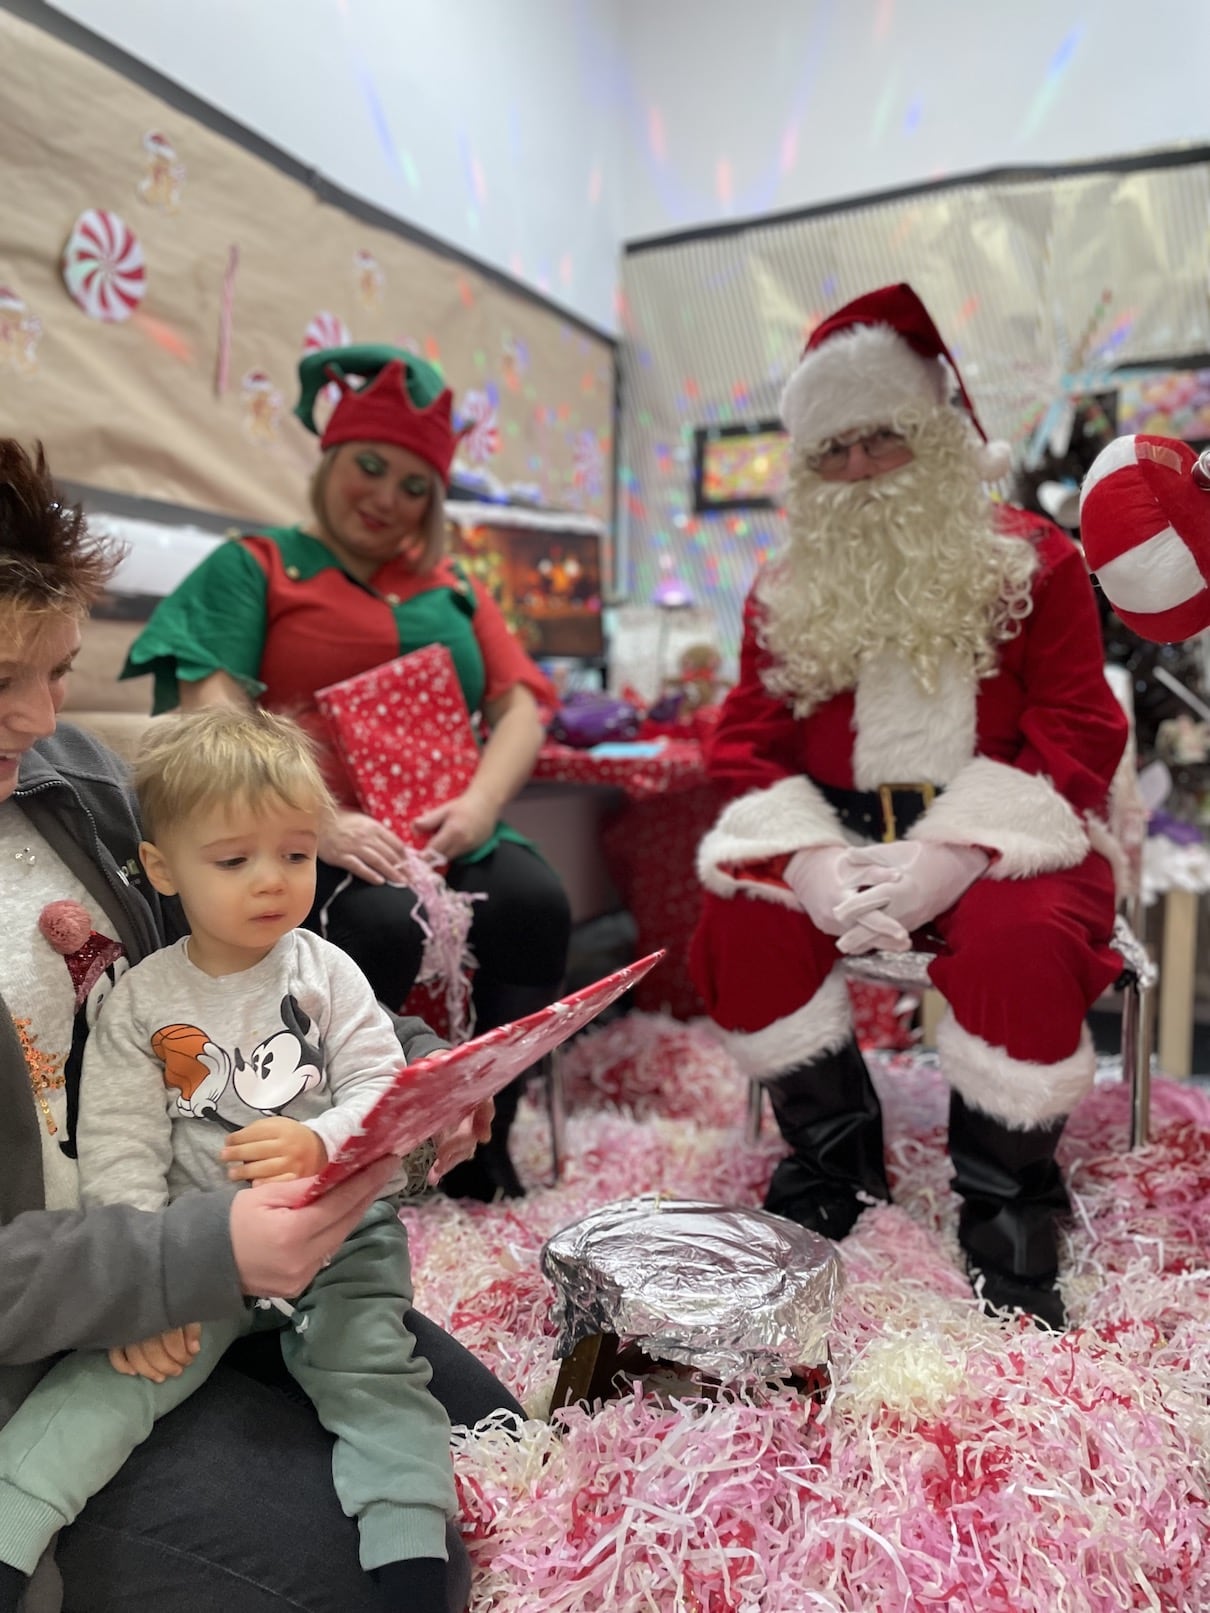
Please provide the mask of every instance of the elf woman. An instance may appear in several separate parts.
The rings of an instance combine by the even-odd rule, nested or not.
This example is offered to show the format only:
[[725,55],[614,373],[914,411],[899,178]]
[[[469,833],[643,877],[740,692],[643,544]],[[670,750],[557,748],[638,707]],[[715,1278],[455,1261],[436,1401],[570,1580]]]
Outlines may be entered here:
[[[391,830],[358,810],[352,782],[328,744],[315,692],[433,643],[449,648],[470,712],[480,712],[490,733],[469,787],[416,820],[429,848],[447,861],[446,886],[474,898],[470,934],[476,1028],[481,1031],[538,1010],[560,994],[570,927],[570,905],[556,875],[527,841],[498,821],[501,810],[528,780],[543,737],[536,697],[547,694],[545,680],[510,633],[495,602],[447,556],[444,496],[457,437],[452,420],[452,394],[432,367],[410,353],[378,345],[315,352],[301,360],[298,417],[319,436],[323,454],[310,484],[310,520],[224,542],[162,602],[133,646],[122,676],[155,675],[154,712],[226,702],[259,704],[294,715],[317,739],[340,810],[321,842],[317,898],[307,926],[321,928],[357,961],[383,1003],[400,1009],[419,973],[425,939],[416,893],[405,882],[405,846]],[[497,1098],[492,1140],[442,1182],[454,1196],[488,1199],[522,1192],[506,1146],[519,1093],[514,1086]],[[334,381],[341,394],[321,434],[313,418],[317,397]]]

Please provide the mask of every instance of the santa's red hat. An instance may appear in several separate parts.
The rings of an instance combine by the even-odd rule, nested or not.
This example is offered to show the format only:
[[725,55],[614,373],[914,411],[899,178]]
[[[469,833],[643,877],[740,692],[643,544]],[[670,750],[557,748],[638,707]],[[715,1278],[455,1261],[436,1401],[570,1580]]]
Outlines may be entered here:
[[1199,456],[1183,441],[1151,435],[1119,437],[1102,450],[1087,473],[1081,493],[1080,534],[1086,560],[1119,617],[1140,636],[1155,642],[1178,642],[1210,627],[1210,453]]
[[980,475],[986,481],[1000,480],[1010,468],[1011,454],[1008,444],[988,441],[954,361],[926,307],[910,285],[902,282],[869,292],[841,307],[813,330],[781,397],[781,417],[795,446],[811,451],[833,438],[863,427],[892,426],[904,409],[946,406],[953,390],[979,438],[974,454]]

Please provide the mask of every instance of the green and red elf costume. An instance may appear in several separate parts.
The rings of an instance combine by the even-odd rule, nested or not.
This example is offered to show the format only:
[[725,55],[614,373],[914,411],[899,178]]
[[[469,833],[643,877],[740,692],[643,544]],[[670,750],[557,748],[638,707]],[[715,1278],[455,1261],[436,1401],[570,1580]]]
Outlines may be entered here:
[[[316,691],[435,642],[448,647],[470,712],[521,684],[546,699],[550,686],[510,632],[495,601],[449,556],[422,572],[400,556],[387,561],[366,584],[353,577],[321,539],[295,526],[267,529],[222,544],[162,601],[131,649],[122,677],[153,674],[155,713],[178,705],[178,686],[224,670],[263,706],[290,714],[315,738],[330,786],[340,805],[357,810],[357,796],[314,703]],[[503,824],[483,846],[450,864],[445,876],[450,889],[477,896],[468,942],[476,963],[473,992],[477,1029],[487,1029],[547,1005],[561,988],[570,923],[567,899],[557,878],[526,840]],[[451,394],[437,371],[416,356],[387,347],[358,346],[314,353],[301,360],[298,417],[315,432],[314,405],[321,390],[335,381],[342,394],[319,438],[324,452],[350,442],[387,444],[412,451],[446,483],[457,440]],[[353,955],[388,1008],[401,1008],[419,972],[424,935],[415,920],[416,894],[406,888],[369,885],[321,862],[316,907],[308,920]],[[477,1183],[485,1196],[518,1187],[501,1140],[494,1175]]]

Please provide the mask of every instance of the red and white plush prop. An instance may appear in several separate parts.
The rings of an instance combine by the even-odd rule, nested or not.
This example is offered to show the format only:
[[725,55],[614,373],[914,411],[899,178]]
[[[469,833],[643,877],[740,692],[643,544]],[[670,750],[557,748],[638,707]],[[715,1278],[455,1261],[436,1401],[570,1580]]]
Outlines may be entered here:
[[1199,456],[1184,441],[1149,435],[1116,438],[1098,455],[1085,479],[1081,493],[1080,534],[1087,562],[1121,620],[1140,636],[1155,642],[1175,642],[1191,637],[1210,626],[1210,452]]

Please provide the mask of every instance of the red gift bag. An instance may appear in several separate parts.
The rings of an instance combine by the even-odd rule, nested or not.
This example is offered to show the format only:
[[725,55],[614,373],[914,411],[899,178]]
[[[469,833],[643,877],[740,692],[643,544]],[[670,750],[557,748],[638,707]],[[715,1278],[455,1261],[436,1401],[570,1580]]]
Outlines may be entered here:
[[316,692],[316,705],[328,724],[332,742],[352,778],[362,809],[413,847],[424,844],[412,827],[414,818],[462,793],[470,784],[479,761],[479,751],[470,724],[470,718],[449,650],[438,643],[398,658]]

